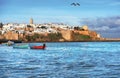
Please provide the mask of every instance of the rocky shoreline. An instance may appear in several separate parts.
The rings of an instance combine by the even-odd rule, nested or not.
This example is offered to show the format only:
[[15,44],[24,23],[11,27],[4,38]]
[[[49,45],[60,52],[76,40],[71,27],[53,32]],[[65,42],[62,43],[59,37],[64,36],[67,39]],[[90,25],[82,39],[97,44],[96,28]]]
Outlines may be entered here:
[[0,43],[5,43],[9,41],[12,41],[16,43],[35,43],[33,42],[37,43],[41,43],[40,42],[42,43],[49,42],[47,43],[52,42],[120,42],[120,40],[86,40],[74,41],[30,41],[26,42],[18,40],[0,40]]
[[5,43],[9,41],[12,41],[16,43],[22,43],[22,41],[18,40],[2,40],[4,39],[0,40],[0,43]]

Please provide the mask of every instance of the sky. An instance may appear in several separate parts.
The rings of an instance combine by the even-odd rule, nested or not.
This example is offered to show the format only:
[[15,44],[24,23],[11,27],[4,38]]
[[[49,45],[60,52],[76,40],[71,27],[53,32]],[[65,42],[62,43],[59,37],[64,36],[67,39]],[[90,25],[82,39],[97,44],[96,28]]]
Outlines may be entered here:
[[[89,29],[97,32],[101,34],[103,36],[101,37],[110,38],[120,38],[120,33],[119,35],[120,27],[120,0],[0,0],[0,22],[5,23],[29,23],[30,18],[33,18],[34,22],[34,23],[38,24],[39,23],[63,23],[76,26],[88,25]],[[81,5],[79,6],[71,6],[71,3],[75,2],[73,3],[78,3]]]

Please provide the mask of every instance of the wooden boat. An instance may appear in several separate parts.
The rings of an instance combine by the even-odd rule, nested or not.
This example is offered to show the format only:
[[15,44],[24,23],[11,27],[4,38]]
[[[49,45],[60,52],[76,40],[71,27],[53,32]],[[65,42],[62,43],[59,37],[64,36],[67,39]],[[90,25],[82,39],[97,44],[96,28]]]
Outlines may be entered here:
[[10,41],[9,41],[5,43],[2,43],[2,46],[10,46],[14,45],[14,42]]
[[29,47],[29,45],[27,44],[17,44],[13,46],[13,48],[20,49],[28,49]]
[[44,44],[41,46],[32,46],[29,48],[34,49],[45,49],[46,47],[46,45]]
[[15,43],[12,41],[8,41],[7,44],[9,46],[13,45]]

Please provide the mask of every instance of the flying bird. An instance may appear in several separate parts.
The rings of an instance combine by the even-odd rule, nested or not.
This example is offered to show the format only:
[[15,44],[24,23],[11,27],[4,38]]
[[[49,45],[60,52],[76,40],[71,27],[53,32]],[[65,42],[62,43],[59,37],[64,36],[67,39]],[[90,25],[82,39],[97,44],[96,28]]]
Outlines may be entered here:
[[76,5],[80,6],[79,2],[78,4],[77,2]]
[[80,6],[80,4],[78,3],[71,3],[71,6]]
[[76,3],[73,3],[70,5],[75,6],[76,6]]

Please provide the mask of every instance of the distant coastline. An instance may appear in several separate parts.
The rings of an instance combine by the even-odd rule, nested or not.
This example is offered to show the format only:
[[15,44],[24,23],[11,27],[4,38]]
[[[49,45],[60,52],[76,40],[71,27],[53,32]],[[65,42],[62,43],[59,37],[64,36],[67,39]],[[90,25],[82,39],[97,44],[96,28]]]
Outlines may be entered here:
[[28,41],[28,42],[17,40],[0,40],[0,43],[5,43],[9,41],[12,41],[16,43],[47,43],[45,42],[49,43],[54,42],[52,43],[58,42],[62,42],[60,43],[67,42],[120,42],[120,40],[86,40],[74,41]]
[[33,23],[33,19],[31,18],[30,20],[30,24],[20,24],[12,23],[4,24],[0,23],[0,43],[2,43],[6,42],[10,40],[10,41],[14,41],[16,43],[26,42],[24,43],[33,42],[116,42],[120,41],[120,39],[116,39],[104,38],[98,33],[95,31],[89,30],[89,27],[87,25],[77,26],[71,26],[66,24],[60,23],[51,23],[35,24]]
[[[40,41],[42,43],[43,42],[44,43],[44,42],[120,42],[120,40]],[[34,42],[39,43],[39,41],[38,42],[37,41]],[[30,43],[34,43],[33,41],[31,42]],[[29,42],[25,42],[25,43],[29,43]],[[24,43],[24,42],[23,43]]]

